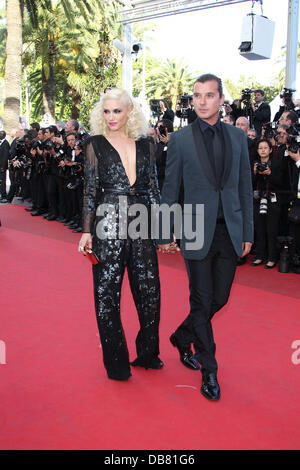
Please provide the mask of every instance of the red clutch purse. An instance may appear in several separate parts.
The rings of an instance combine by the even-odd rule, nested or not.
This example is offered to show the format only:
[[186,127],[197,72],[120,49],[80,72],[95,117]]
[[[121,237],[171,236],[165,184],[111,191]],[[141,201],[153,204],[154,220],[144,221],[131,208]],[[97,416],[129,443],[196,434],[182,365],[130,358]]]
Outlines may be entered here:
[[99,260],[97,256],[93,251],[93,250],[85,248],[85,252],[87,257],[93,265],[97,265],[99,262]]

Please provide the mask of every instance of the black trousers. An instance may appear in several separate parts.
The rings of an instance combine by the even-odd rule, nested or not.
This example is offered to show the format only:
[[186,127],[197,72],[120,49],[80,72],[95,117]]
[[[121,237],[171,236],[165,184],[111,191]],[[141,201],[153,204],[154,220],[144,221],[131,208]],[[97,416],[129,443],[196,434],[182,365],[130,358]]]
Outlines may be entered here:
[[274,262],[276,262],[278,258],[277,239],[279,232],[279,224],[281,212],[281,205],[277,202],[268,202],[267,214],[263,215],[259,213],[259,201],[254,200],[254,220],[256,239],[255,250],[256,258]]
[[186,266],[189,279],[190,301],[190,312],[188,316],[175,332],[176,337],[182,346],[189,347],[193,342],[195,351],[195,356],[202,366],[202,372],[217,372],[218,367],[215,356],[216,348],[211,321],[215,313],[218,311],[227,303],[235,273],[237,260],[237,255],[235,251],[225,224],[221,224],[217,223],[213,240],[209,251],[206,257],[202,260],[193,260],[185,259]]
[[4,199],[6,199],[7,195],[6,188],[6,169],[0,169],[0,196]]
[[96,315],[102,347],[104,364],[110,378],[119,380],[126,379],[131,375],[128,350],[120,315],[120,306],[121,288],[126,266],[131,290],[139,318],[140,329],[136,338],[136,347],[137,355],[145,364],[150,363],[159,353],[160,290],[160,284],[156,249],[151,239],[145,240],[138,239],[134,240],[98,240],[94,235],[93,240],[93,248],[99,257],[100,261],[97,265],[93,266],[94,292]]

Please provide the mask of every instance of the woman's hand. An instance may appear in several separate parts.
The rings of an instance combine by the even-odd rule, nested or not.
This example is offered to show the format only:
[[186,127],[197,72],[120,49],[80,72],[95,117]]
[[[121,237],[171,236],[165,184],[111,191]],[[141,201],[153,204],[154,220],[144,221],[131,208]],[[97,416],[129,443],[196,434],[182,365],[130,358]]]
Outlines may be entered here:
[[85,256],[86,256],[85,249],[86,248],[91,250],[92,248],[92,237],[91,233],[83,233],[79,242],[78,251]]
[[261,172],[258,173],[262,175],[267,175],[267,176],[271,175],[271,170],[269,166],[265,171]]

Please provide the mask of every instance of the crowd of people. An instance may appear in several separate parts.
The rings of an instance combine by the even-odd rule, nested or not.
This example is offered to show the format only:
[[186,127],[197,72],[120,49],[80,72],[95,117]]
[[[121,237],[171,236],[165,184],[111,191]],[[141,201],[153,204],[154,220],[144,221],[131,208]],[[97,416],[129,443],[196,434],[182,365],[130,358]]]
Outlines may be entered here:
[[[280,252],[289,252],[290,269],[300,273],[300,226],[297,215],[300,210],[300,167],[299,142],[300,136],[299,111],[292,101],[289,92],[282,96],[282,105],[272,121],[270,107],[264,100],[264,90],[246,90],[243,96],[232,103],[225,102],[220,113],[222,121],[240,128],[246,133],[252,174],[255,233],[255,243],[251,253],[255,255],[251,265],[256,266],[264,264],[266,269],[274,268],[280,259]],[[88,135],[78,121],[71,119],[66,123],[60,122],[42,129],[38,123],[32,123],[29,129],[16,129],[11,145],[7,142],[5,131],[0,131],[0,203],[11,203],[16,195],[31,202],[31,206],[25,209],[33,216],[42,216],[49,221],[57,220],[76,232],[82,232],[82,214],[84,159],[84,141]],[[189,125],[198,117],[193,108],[193,97],[185,94],[178,102],[175,112],[170,109],[165,100],[159,100],[159,110],[155,126],[148,129],[155,141],[157,174],[160,192],[163,186],[169,136],[174,130],[175,115]],[[9,170],[10,190],[6,192],[6,177]],[[246,259],[238,259],[238,264],[243,264]],[[183,202],[183,190],[179,199]]]
[[[264,102],[264,90],[253,90],[254,99],[248,95],[246,106],[242,97],[230,104],[226,101],[220,112],[221,120],[228,124],[241,128],[247,136],[249,156],[252,173],[254,214],[255,242],[251,253],[255,255],[251,265],[256,266],[263,264],[267,270],[275,267],[282,253],[285,267],[280,268],[284,272],[291,270],[300,274],[300,226],[299,222],[300,210],[300,116],[299,109],[292,101],[288,92],[282,96],[282,103],[272,122],[270,106]],[[156,159],[159,184],[161,191],[163,184],[169,134],[174,131],[172,121],[162,118],[156,125],[154,137],[157,141]],[[188,124],[192,123],[198,116],[194,113],[192,96],[188,96],[187,106],[182,109],[179,104],[176,111],[176,117],[185,118]],[[238,258],[238,265],[245,264],[246,258]],[[287,256],[289,260],[288,267],[286,261]],[[183,193],[179,199],[183,200]]]
[[[15,197],[31,201],[31,205],[25,209],[33,216],[42,216],[49,221],[56,220],[63,223],[75,232],[82,232],[82,210],[83,176],[84,159],[83,150],[84,140],[88,135],[76,120],[70,120],[66,123],[61,122],[41,129],[39,123],[33,122],[29,129],[18,129],[10,146],[7,141],[5,131],[1,131],[0,138],[3,142],[0,147],[1,203],[11,203]],[[8,193],[6,186],[6,175],[9,170],[10,187]]]

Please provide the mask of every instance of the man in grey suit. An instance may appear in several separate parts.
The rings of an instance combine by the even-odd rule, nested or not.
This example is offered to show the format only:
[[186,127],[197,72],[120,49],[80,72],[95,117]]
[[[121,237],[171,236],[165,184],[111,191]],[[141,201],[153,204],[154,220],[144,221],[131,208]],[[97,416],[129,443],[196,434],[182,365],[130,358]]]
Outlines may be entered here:
[[[190,369],[199,370],[201,363],[202,380],[201,393],[210,400],[218,400],[220,396],[220,389],[217,379],[217,371],[218,367],[215,355],[216,350],[211,322],[213,315],[224,306],[228,300],[236,268],[237,256],[244,256],[250,252],[253,239],[253,195],[246,134],[242,130],[219,121],[219,109],[224,101],[221,79],[211,74],[204,74],[195,81],[193,95],[194,107],[198,117],[192,124],[171,135],[168,148],[165,177],[161,204],[170,207],[177,203],[180,186],[182,181],[184,186],[184,203],[182,227],[181,253],[185,260],[189,280],[190,300],[190,314],[171,336],[170,341],[179,350],[181,362]],[[160,237],[159,248],[163,253],[171,250],[173,238],[172,233],[174,228],[170,217],[169,238]],[[193,343],[195,351],[194,356],[191,347]]]

